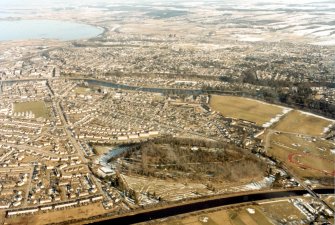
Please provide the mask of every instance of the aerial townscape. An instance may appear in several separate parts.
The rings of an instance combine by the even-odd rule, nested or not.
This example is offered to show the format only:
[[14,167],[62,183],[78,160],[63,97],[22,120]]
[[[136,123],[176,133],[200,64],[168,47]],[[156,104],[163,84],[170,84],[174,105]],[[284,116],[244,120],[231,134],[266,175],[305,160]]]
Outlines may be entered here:
[[299,0],[296,4],[287,0],[273,1],[212,0],[208,1],[174,0],[116,1],[100,0],[74,1],[2,0],[0,6],[0,225],[69,224],[254,225],[334,225],[335,192],[335,3],[331,0]]

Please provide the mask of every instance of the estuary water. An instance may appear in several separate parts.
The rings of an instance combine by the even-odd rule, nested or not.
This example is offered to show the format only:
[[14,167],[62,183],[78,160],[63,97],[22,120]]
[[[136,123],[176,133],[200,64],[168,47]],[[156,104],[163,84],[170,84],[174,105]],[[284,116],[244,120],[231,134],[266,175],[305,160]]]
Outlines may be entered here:
[[103,33],[103,28],[85,24],[73,22],[57,20],[2,20],[0,23],[0,41],[21,40],[44,39],[55,39],[64,41],[82,39],[86,39],[90,38],[95,37]]

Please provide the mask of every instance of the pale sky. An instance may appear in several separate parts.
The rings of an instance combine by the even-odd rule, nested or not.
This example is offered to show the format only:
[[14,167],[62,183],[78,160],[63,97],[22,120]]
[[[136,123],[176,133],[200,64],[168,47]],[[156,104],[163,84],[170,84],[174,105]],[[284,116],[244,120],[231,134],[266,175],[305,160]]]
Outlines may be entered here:
[[212,3],[214,5],[223,6],[226,4],[238,6],[249,6],[253,7],[262,8],[262,3],[268,7],[270,5],[280,5],[288,8],[295,7],[308,7],[312,6],[311,3],[316,3],[320,7],[324,6],[327,7],[327,5],[335,6],[335,0],[0,0],[0,12],[7,9],[20,8],[31,8],[59,7],[63,7],[83,5],[94,5],[98,4],[100,5],[125,4],[140,5],[144,3],[155,3],[156,6],[160,3],[166,4],[170,2],[175,4],[190,3],[194,2],[207,4]]

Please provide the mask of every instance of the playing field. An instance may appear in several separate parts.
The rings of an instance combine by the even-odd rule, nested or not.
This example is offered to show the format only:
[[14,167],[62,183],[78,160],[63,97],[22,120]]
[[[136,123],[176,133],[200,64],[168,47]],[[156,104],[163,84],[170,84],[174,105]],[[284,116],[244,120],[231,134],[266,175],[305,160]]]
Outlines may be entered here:
[[300,135],[288,134],[279,133],[281,134],[272,134],[270,146],[268,150],[268,154],[274,156],[281,161],[295,172],[295,174],[301,177],[330,177],[334,176],[335,170],[334,166],[335,160],[334,155],[330,150],[334,148],[334,144],[329,141],[323,140],[319,138],[304,137]]
[[90,88],[82,87],[76,87],[74,90],[75,93],[78,94],[86,94],[90,92],[92,90]]
[[290,112],[279,122],[276,125],[273,129],[276,130],[295,133],[299,133],[309,135],[316,136],[320,136],[324,133],[324,129],[333,123],[332,121],[319,117],[307,114],[306,114],[295,110]]
[[262,125],[268,122],[273,118],[274,118],[279,114],[283,114],[283,108],[279,106],[269,104],[247,98],[231,96],[224,96],[212,95],[210,101],[210,107],[214,110],[220,112],[224,116],[233,118],[246,120],[254,122],[258,125]]
[[26,102],[14,103],[14,113],[25,112],[29,112],[30,110],[33,114],[34,112],[35,118],[37,118],[42,117],[46,119],[50,117],[49,116],[47,108],[44,101],[33,101],[31,102]]

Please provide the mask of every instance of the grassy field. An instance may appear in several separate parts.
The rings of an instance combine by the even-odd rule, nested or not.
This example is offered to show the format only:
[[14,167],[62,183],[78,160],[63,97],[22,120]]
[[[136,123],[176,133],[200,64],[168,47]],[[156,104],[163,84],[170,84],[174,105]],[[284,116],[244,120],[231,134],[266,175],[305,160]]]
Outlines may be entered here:
[[285,219],[288,221],[299,220],[307,219],[306,218],[292,203],[287,200],[283,200],[285,201],[275,201],[263,204],[261,206],[264,211],[265,215],[275,220],[279,221]]
[[212,95],[210,102],[210,107],[214,110],[220,112],[223,116],[240,119],[246,120],[254,122],[259,125],[262,125],[268,122],[277,115],[283,113],[283,108],[279,106],[272,105],[264,103],[250,99],[241,97],[229,96],[222,96]]
[[295,110],[290,112],[278,123],[276,125],[273,129],[280,131],[296,133],[298,133],[315,136],[321,136],[323,133],[325,128],[329,126],[329,125],[333,123],[329,120],[314,116],[301,113],[301,112]]
[[233,210],[222,210],[210,213],[195,215],[197,216],[192,216],[182,219],[172,219],[166,222],[162,223],[162,225],[272,225],[258,207],[250,207],[255,210],[254,214],[249,213],[247,210],[248,207],[241,208]]
[[309,167],[315,169],[313,170],[322,171],[326,171],[330,173],[334,172],[334,165],[335,161],[327,158],[317,157],[313,155],[309,154],[305,154],[303,155],[298,155],[294,158],[294,162],[300,163],[303,165],[307,165],[307,169]]
[[206,214],[202,214],[195,216],[188,217],[183,219],[172,219],[166,222],[160,224],[165,225],[224,225],[235,225],[230,222],[229,216],[227,210],[223,210],[221,211]]
[[76,87],[74,90],[75,93],[78,94],[86,94],[90,92],[92,90],[90,88],[82,87]]
[[[231,223],[234,225],[272,225],[261,211],[256,207],[249,207],[245,208],[242,208],[238,210],[231,211],[230,214]],[[253,210],[255,210],[253,214],[247,211],[247,208],[249,208]]]
[[319,138],[314,138],[304,137],[292,134],[285,134],[281,133],[279,134],[272,134],[271,139],[270,147],[268,151],[268,154],[272,155],[286,164],[290,168],[299,176],[304,177],[318,177],[333,176],[334,170],[334,162],[335,164],[334,154],[329,150],[334,148],[334,144],[329,141],[323,140]]
[[14,112],[27,112],[31,111],[35,114],[35,118],[37,118],[42,117],[46,119],[50,117],[49,116],[47,108],[44,101],[34,101],[32,102],[26,102],[14,103]]

